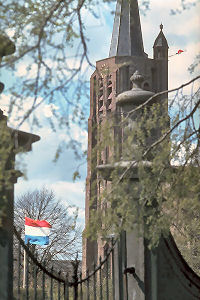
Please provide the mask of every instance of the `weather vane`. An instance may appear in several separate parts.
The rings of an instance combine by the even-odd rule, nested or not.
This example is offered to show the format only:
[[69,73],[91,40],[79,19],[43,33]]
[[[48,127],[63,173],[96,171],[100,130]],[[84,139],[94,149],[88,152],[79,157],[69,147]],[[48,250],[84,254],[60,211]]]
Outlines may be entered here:
[[186,52],[186,50],[183,50],[179,49],[176,53],[169,56],[170,57],[171,57],[182,54],[184,52]]

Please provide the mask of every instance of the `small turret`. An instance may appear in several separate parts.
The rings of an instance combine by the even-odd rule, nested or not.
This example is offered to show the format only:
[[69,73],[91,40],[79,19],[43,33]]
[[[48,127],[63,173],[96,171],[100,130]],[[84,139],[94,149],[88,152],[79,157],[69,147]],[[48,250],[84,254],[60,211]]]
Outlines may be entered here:
[[160,32],[156,39],[154,43],[153,50],[154,48],[154,59],[157,59],[168,58],[168,44],[164,34],[163,33],[163,26],[161,23],[160,28]]

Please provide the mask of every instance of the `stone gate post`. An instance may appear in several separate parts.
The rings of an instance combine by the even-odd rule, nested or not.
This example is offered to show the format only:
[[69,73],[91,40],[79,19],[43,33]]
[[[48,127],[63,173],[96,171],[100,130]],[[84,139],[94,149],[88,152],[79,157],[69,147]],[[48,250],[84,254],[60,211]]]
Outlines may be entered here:
[[[176,245],[170,232],[168,238],[160,237],[159,244],[154,250],[149,250],[147,246],[147,242],[142,235],[139,235],[135,229],[128,233],[122,232],[118,245],[115,249],[115,270],[114,274],[115,282],[115,300],[126,300],[130,299],[139,300],[189,300],[200,299],[200,279],[187,264],[181,255]],[[128,180],[131,186],[139,182],[137,159],[134,156],[134,151],[131,159],[126,157],[126,149],[123,149],[123,143],[126,138],[126,130],[133,130],[138,125],[136,119],[143,113],[138,110],[133,113],[128,114],[133,110],[144,103],[155,94],[152,92],[141,89],[141,82],[145,79],[136,71],[131,78],[133,85],[132,90],[123,92],[116,97],[116,104],[120,112],[122,117],[127,117],[126,123],[122,136],[122,159],[114,164],[99,165],[97,168],[104,180],[111,180],[111,173],[116,167],[119,174],[123,174],[128,166],[129,170],[124,180]],[[152,144],[155,138],[160,137],[160,128],[157,128],[153,135],[145,142],[147,146]],[[164,106],[163,113],[167,113],[167,106],[164,98],[154,97],[149,105],[157,101],[163,101]],[[141,163],[148,168],[151,166],[151,158],[144,160]],[[131,146],[133,150],[137,145],[137,141],[133,140]]]
[[[18,177],[22,175],[19,171],[15,170],[15,155],[20,151],[31,151],[31,144],[39,140],[39,136],[13,129],[7,126],[7,118],[0,108],[0,151],[1,155],[0,160],[0,232],[0,300],[13,300],[13,226],[14,204],[14,183],[16,183]],[[15,53],[15,45],[11,42],[7,36],[0,35],[0,63],[3,57]],[[0,94],[4,88],[4,84],[0,82]]]
[[[145,251],[144,238],[140,236],[134,231],[128,234],[126,232],[122,232],[118,246],[115,250],[115,261],[119,267],[115,267],[115,284],[116,288],[115,295],[116,300],[132,299],[145,300],[144,284],[145,278]],[[97,168],[105,180],[110,180],[110,174],[115,167],[122,174],[133,162],[132,166],[125,179],[129,181],[131,185],[137,184],[139,179],[137,169],[137,162],[134,163],[135,158],[133,153],[132,161],[130,161],[130,157],[126,157],[126,149],[123,149],[123,143],[126,138],[126,129],[133,130],[138,125],[136,120],[140,111],[135,112],[128,117],[122,136],[122,155],[121,160],[113,165],[99,165]],[[142,104],[151,97],[155,93],[141,89],[141,84],[144,80],[143,76],[140,75],[138,71],[136,71],[131,78],[133,86],[132,90],[126,91],[118,95],[116,99],[116,104],[122,118],[135,108]],[[130,268],[134,268],[136,276],[134,279],[133,275],[129,275]],[[137,147],[137,140],[131,147]],[[144,161],[144,164],[149,164],[149,161]]]

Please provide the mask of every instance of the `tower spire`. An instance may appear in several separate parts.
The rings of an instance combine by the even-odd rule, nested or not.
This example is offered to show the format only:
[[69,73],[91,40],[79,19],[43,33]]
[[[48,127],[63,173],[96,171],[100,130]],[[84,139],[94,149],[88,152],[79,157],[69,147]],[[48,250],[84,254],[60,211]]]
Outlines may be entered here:
[[142,33],[141,28],[139,11],[138,4],[138,0],[118,0],[117,3],[113,29],[111,44],[110,48],[109,57],[116,56],[145,56],[143,44]]
[[154,43],[153,50],[154,48],[154,58],[167,58],[168,56],[168,45],[167,41],[163,32],[163,25],[161,22],[160,28],[160,32],[156,39]]

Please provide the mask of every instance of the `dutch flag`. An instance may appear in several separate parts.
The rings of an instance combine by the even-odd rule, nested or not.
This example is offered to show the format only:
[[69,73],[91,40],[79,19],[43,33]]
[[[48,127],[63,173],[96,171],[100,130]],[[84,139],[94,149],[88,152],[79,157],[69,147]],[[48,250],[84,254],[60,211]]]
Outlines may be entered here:
[[50,228],[52,227],[47,221],[43,220],[39,221],[40,220],[34,220],[30,218],[26,217],[25,218],[25,244],[30,243],[30,244],[47,245],[49,244],[49,242]]

